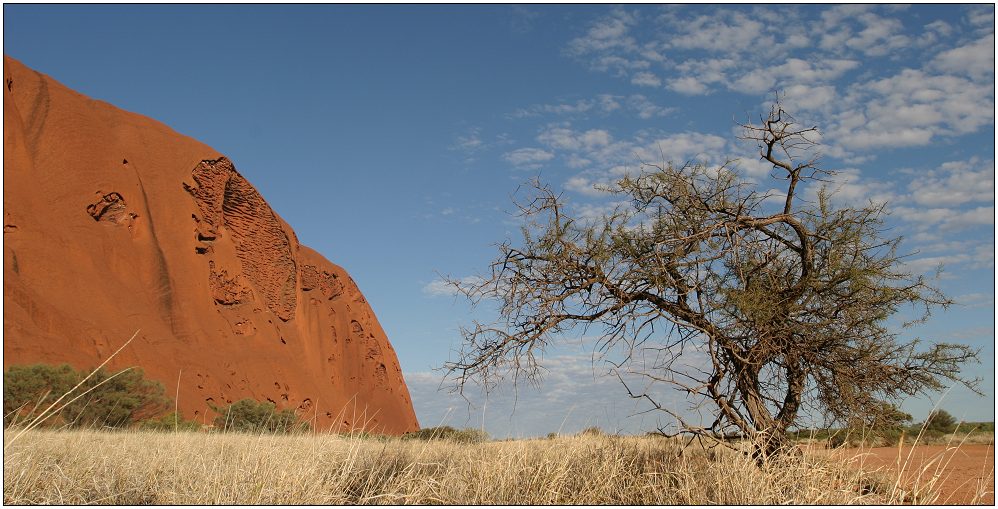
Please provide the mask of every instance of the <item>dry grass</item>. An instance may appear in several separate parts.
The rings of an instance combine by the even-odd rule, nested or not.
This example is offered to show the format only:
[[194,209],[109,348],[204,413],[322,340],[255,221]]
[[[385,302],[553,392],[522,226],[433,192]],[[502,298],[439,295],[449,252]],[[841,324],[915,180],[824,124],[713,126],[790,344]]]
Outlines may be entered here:
[[310,434],[293,436],[144,432],[53,431],[32,430],[11,443],[14,433],[4,432],[4,503],[9,504],[661,504],[813,504],[890,503],[896,496],[892,479],[880,479],[832,459],[805,455],[760,470],[741,453],[719,448],[709,451],[661,438],[641,437],[583,436],[470,444],[430,441],[381,440]]

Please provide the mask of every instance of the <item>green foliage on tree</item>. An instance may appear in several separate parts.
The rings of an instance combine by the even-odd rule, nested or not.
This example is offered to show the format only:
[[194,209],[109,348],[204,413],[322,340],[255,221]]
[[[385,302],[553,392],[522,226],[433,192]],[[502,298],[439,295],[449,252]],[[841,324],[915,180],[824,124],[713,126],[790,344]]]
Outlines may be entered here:
[[111,374],[102,369],[97,371],[78,388],[72,389],[93,370],[78,371],[66,364],[58,366],[36,364],[23,366],[10,366],[4,373],[4,426],[29,421],[36,417],[62,396],[67,395],[53,410],[63,407],[61,411],[53,414],[41,423],[45,426],[91,427],[125,427],[160,414],[169,408],[170,401],[164,394],[163,386],[158,382],[145,379],[142,369],[134,368]]
[[225,407],[210,406],[218,415],[213,422],[215,429],[226,431],[258,433],[289,433],[309,430],[310,426],[307,422],[301,421],[295,413],[289,409],[277,410],[275,404],[270,402],[260,402],[250,398],[245,398]]
[[406,433],[402,437],[403,440],[444,440],[462,443],[480,443],[490,440],[488,433],[482,430],[473,428],[457,429],[450,426],[441,426],[439,427],[423,428],[418,431]]

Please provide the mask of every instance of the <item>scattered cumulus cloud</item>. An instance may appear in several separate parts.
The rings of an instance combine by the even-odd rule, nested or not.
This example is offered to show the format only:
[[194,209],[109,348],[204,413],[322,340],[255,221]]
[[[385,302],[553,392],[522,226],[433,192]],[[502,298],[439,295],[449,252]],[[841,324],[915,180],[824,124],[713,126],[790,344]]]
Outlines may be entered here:
[[985,126],[994,124],[994,83],[978,83],[955,75],[933,75],[921,70],[905,69],[893,76],[870,81],[852,86],[842,101],[843,110],[832,116],[830,128],[825,131],[827,136],[848,149],[854,150],[927,145],[938,137],[972,133]]
[[995,169],[993,160],[984,162],[972,157],[971,160],[946,162],[937,169],[921,174],[915,174],[907,187],[915,204],[929,207],[950,207],[975,202],[995,202]]
[[914,224],[920,229],[926,229],[940,227],[951,231],[955,231],[979,225],[993,225],[995,220],[995,206],[980,206],[965,210],[949,208],[918,208],[903,206],[892,209],[902,220]]
[[691,50],[704,50],[710,52],[727,52],[756,47],[765,47],[775,43],[773,36],[768,33],[768,27],[760,20],[754,19],[745,13],[717,11],[711,14],[684,19],[676,25],[682,24],[682,33],[670,38],[666,44],[667,48],[675,48]]
[[541,16],[540,12],[530,10],[527,6],[521,5],[515,5],[511,7],[510,18],[510,28],[513,33],[518,34],[524,34],[530,32],[534,27],[536,22]]
[[484,143],[481,138],[481,129],[477,127],[472,127],[465,134],[457,136],[455,143],[451,146],[451,150],[458,150],[466,152],[476,152],[484,147]]
[[949,272],[963,268],[978,269],[994,267],[994,257],[995,247],[993,242],[989,244],[980,244],[970,251],[954,253],[948,253],[944,255],[912,258],[901,260],[904,269],[915,274],[931,275],[942,266],[944,271]]
[[668,88],[676,92],[688,95],[702,95],[708,93],[709,89],[706,83],[695,77],[691,76],[686,76],[668,80]]
[[625,72],[638,69],[646,69],[651,64],[647,61],[630,56],[638,50],[636,40],[630,34],[630,28],[638,22],[637,16],[622,9],[615,9],[611,14],[594,22],[583,36],[574,39],[568,44],[567,53],[578,58],[589,59],[590,67],[596,70],[605,71]]
[[631,83],[639,86],[652,87],[660,87],[662,83],[658,76],[653,73],[645,71],[641,71],[633,75],[631,79]]
[[822,35],[819,44],[822,49],[835,53],[843,53],[849,50],[855,51],[871,57],[877,57],[886,55],[909,44],[909,38],[902,34],[903,26],[899,20],[878,15],[871,6],[852,4],[831,7],[822,13],[821,24],[817,27]]
[[574,151],[584,150],[587,151],[597,150],[610,144],[612,139],[608,131],[600,129],[595,129],[579,132],[566,127],[560,127],[554,126],[546,129],[537,137],[537,141],[551,148],[556,149]]
[[633,94],[626,99],[627,106],[629,110],[634,112],[640,119],[649,119],[668,115],[674,111],[674,108],[660,106],[654,103],[645,96],[640,94]]
[[967,12],[966,19],[971,26],[979,27],[985,29],[989,28],[993,31],[995,23],[995,9],[994,5],[975,5],[969,7]]
[[858,67],[859,61],[847,59],[829,59],[814,63],[797,58],[788,58],[786,62],[778,66],[761,68],[744,74],[729,85],[729,89],[748,94],[764,94],[778,88],[784,88],[808,84],[829,82],[837,79],[847,72]]
[[571,118],[589,115],[604,116],[614,113],[630,113],[642,119],[648,119],[667,115],[675,109],[656,104],[643,94],[632,94],[628,96],[609,94],[600,94],[590,99],[580,99],[573,102],[566,102],[550,104],[540,104],[518,109],[507,116],[516,119],[554,116]]
[[[885,148],[918,147],[937,142],[939,138],[966,134],[994,124],[994,6],[965,6],[966,18],[958,24],[940,20],[906,27],[900,17],[902,11],[887,6],[851,4],[822,7],[817,17],[803,17],[803,6],[758,6],[748,9],[667,6],[657,19],[619,8],[592,23],[581,36],[569,42],[568,53],[589,63],[591,69],[621,77],[636,87],[664,88],[683,95],[700,96],[724,90],[750,95],[763,95],[775,90],[783,91],[798,113],[812,112],[815,122],[827,127],[826,153],[856,163],[870,158],[862,154]],[[904,56],[913,56],[920,66],[899,69],[895,62]],[[896,69],[885,75],[876,69],[879,61],[892,62],[882,68]],[[642,119],[655,116],[644,110]]]
[[[438,278],[430,282],[423,286],[422,290],[424,294],[435,297],[444,296],[455,296],[459,295],[459,291],[454,285],[447,281]],[[467,286],[479,284],[483,281],[481,277],[477,276],[466,276],[458,280],[460,285]]]
[[989,77],[994,77],[995,69],[995,33],[990,33],[969,44],[941,52],[931,61],[931,67],[939,71],[965,75],[977,79],[983,79]]
[[[893,215],[911,235],[922,239],[946,229],[983,228],[994,224],[994,161],[968,157],[938,165],[933,169],[902,173],[908,180],[889,177],[879,170],[860,170],[887,149],[916,148],[941,144],[994,126],[994,6],[963,6],[964,18],[919,21],[890,6],[852,4],[820,7],[776,6],[733,8],[665,6],[657,18],[646,11],[618,8],[585,27],[567,44],[566,53],[595,71],[607,73],[640,93],[606,94],[568,102],[528,107],[519,115],[560,117],[561,121],[542,126],[535,140],[541,147],[509,152],[506,160],[528,166],[554,162],[577,173],[564,176],[564,188],[584,199],[607,200],[607,194],[595,188],[640,168],[640,163],[699,161],[713,166],[738,156],[737,169],[755,182],[770,178],[772,167],[753,156],[755,151],[735,140],[676,126],[682,134],[648,130],[626,133],[600,121],[611,113],[649,120],[670,116],[685,104],[661,104],[660,93],[699,96],[728,92],[761,98],[779,89],[785,106],[805,124],[821,126],[821,153],[845,163],[827,185],[839,203],[887,202]],[[987,257],[969,247],[962,252],[961,266],[988,264]],[[939,254],[930,254],[909,262],[919,269],[929,267]],[[801,198],[814,199],[817,182],[803,188]],[[599,213],[595,204],[582,213]],[[777,188],[773,200],[783,200]],[[813,8],[819,15],[802,15]]]
[[470,164],[476,162],[481,155],[488,151],[511,143],[508,134],[504,133],[487,137],[483,135],[481,127],[475,126],[466,128],[462,133],[456,135],[452,144],[447,147],[449,151],[456,152],[463,155],[465,164]]
[[593,100],[587,100],[583,99],[572,103],[566,103],[535,105],[529,107],[516,110],[510,116],[514,118],[535,117],[546,114],[557,115],[567,115],[578,114],[588,112],[601,104]]
[[522,169],[535,169],[540,167],[545,162],[549,161],[554,158],[554,154],[550,152],[537,148],[520,148],[507,153],[503,155],[504,159],[515,166]]

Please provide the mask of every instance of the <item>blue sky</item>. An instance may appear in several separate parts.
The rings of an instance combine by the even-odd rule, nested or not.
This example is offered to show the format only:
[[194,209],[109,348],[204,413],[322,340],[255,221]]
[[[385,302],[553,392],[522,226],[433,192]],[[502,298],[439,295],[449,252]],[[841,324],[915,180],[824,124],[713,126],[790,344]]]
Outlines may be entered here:
[[[564,191],[576,214],[597,214],[609,203],[590,186],[636,169],[641,160],[699,160],[711,165],[739,156],[741,173],[764,189],[776,185],[751,148],[737,141],[735,123],[763,114],[777,89],[800,121],[821,127],[824,168],[835,170],[841,203],[887,200],[895,233],[905,235],[911,270],[927,271],[944,262],[943,290],[962,303],[912,333],[925,338],[963,342],[982,349],[982,364],[968,367],[968,374],[984,377],[983,399],[957,387],[946,395],[941,407],[969,420],[994,420],[994,139],[994,6],[834,6],[446,6],[226,6],[4,5],[3,52],[81,92],[153,118],[224,152],[296,231],[301,241],[347,269],[360,285],[396,348],[422,425],[483,426],[495,436],[530,436],[597,425],[633,433],[662,423],[627,398],[616,380],[602,379],[587,338],[566,338],[566,346],[546,352],[548,376],[539,388],[523,386],[468,403],[438,391],[439,367],[459,344],[458,326],[490,317],[486,309],[474,311],[440,285],[439,274],[468,278],[487,269],[498,242],[519,235],[511,195],[534,175]],[[932,407],[929,398],[914,398],[904,407],[919,419]]]

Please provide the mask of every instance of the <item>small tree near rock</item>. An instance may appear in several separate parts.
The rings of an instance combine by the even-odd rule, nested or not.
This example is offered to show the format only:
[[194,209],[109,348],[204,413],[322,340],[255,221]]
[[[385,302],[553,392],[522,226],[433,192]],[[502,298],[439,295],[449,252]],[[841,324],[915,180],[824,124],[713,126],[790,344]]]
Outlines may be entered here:
[[[444,365],[457,392],[472,380],[489,389],[505,379],[538,381],[544,349],[563,338],[598,335],[594,348],[613,362],[613,371],[631,398],[641,398],[679,427],[662,431],[714,436],[741,435],[754,441],[757,460],[791,449],[785,431],[803,415],[824,416],[829,423],[847,424],[852,417],[870,422],[891,403],[907,396],[938,390],[950,381],[976,385],[959,374],[963,363],[977,359],[977,352],[962,344],[922,342],[902,338],[900,331],[953,303],[925,278],[904,270],[900,241],[885,225],[885,203],[838,207],[823,186],[805,201],[801,185],[827,177],[814,152],[817,127],[802,127],[777,103],[760,123],[743,125],[744,139],[757,143],[759,158],[772,167],[780,191],[744,179],[728,164],[643,164],[640,174],[627,176],[605,189],[620,206],[596,219],[572,216],[562,195],[535,181],[532,197],[519,205],[525,221],[520,242],[504,241],[490,271],[473,284],[456,277],[449,282],[474,303],[487,302],[498,307],[498,319],[492,323],[476,323],[462,330],[464,341],[457,359]],[[684,393],[692,406],[687,413],[661,402],[648,386],[664,383]],[[915,310],[916,318],[899,325],[887,322],[901,311]],[[711,405],[710,420],[690,423],[689,415],[702,415],[703,405]],[[634,378],[644,378],[639,390]]]

